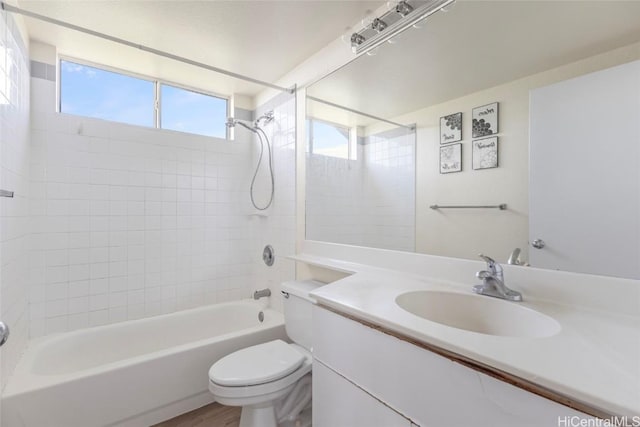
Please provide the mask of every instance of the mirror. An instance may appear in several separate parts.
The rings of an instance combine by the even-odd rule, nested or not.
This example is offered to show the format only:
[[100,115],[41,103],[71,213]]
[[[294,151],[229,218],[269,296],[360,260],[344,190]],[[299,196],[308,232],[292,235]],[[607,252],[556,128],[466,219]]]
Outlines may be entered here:
[[[473,259],[482,252],[505,264],[517,247],[522,251],[511,261],[545,268],[640,279],[640,129],[637,125],[640,114],[640,46],[640,3],[609,1],[458,1],[450,11],[437,13],[378,47],[371,55],[364,54],[307,88],[306,239]],[[493,135],[485,129],[490,124],[498,129]]]

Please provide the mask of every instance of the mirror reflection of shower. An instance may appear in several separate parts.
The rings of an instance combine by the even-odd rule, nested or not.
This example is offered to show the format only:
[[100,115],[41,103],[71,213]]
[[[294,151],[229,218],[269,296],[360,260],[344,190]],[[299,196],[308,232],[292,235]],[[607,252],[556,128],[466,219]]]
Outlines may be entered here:
[[[227,118],[226,127],[232,128],[238,125],[256,134],[260,141],[260,153],[254,174],[251,182],[250,191],[250,197],[252,205],[258,210],[264,211],[269,208],[273,201],[274,197],[274,180],[272,147],[267,135],[260,124],[266,125],[274,120],[274,115],[273,111],[268,111],[257,119],[252,123],[248,123],[231,117]],[[268,155],[267,164],[269,171],[271,186],[271,191],[268,203],[264,206],[258,206],[254,197],[254,185],[263,160],[266,143]]]

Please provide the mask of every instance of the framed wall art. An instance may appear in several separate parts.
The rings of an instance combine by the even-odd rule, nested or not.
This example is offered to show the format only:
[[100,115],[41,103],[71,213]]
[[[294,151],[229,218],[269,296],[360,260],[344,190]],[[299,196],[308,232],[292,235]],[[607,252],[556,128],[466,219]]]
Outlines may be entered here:
[[459,144],[451,144],[440,147],[440,173],[444,174],[462,171],[462,144],[458,143]]
[[472,138],[478,138],[492,135],[498,133],[498,109],[499,105],[496,101],[495,103],[489,104],[479,107],[474,108],[472,111]]
[[487,169],[498,167],[498,136],[492,137],[472,141],[472,164],[474,170]]
[[462,111],[457,113],[448,115],[440,118],[440,144],[446,144],[461,141],[462,139]]

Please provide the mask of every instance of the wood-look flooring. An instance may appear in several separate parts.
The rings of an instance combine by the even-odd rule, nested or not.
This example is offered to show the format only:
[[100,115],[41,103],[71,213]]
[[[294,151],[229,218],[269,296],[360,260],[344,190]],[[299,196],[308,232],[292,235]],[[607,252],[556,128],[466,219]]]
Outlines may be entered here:
[[224,406],[216,402],[213,403],[171,419],[152,426],[153,427],[238,427],[240,419],[241,407],[236,407]]

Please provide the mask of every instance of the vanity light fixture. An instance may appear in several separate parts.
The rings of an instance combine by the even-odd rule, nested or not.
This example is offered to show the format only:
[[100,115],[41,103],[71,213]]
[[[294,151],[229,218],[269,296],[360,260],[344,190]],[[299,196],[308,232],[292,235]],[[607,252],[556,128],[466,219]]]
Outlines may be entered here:
[[350,39],[352,51],[356,54],[360,54],[369,51],[397,35],[409,27],[423,20],[432,14],[444,9],[448,6],[455,2],[455,0],[401,0],[396,5],[381,16],[372,20],[371,25],[365,26],[362,30],[352,33]]

